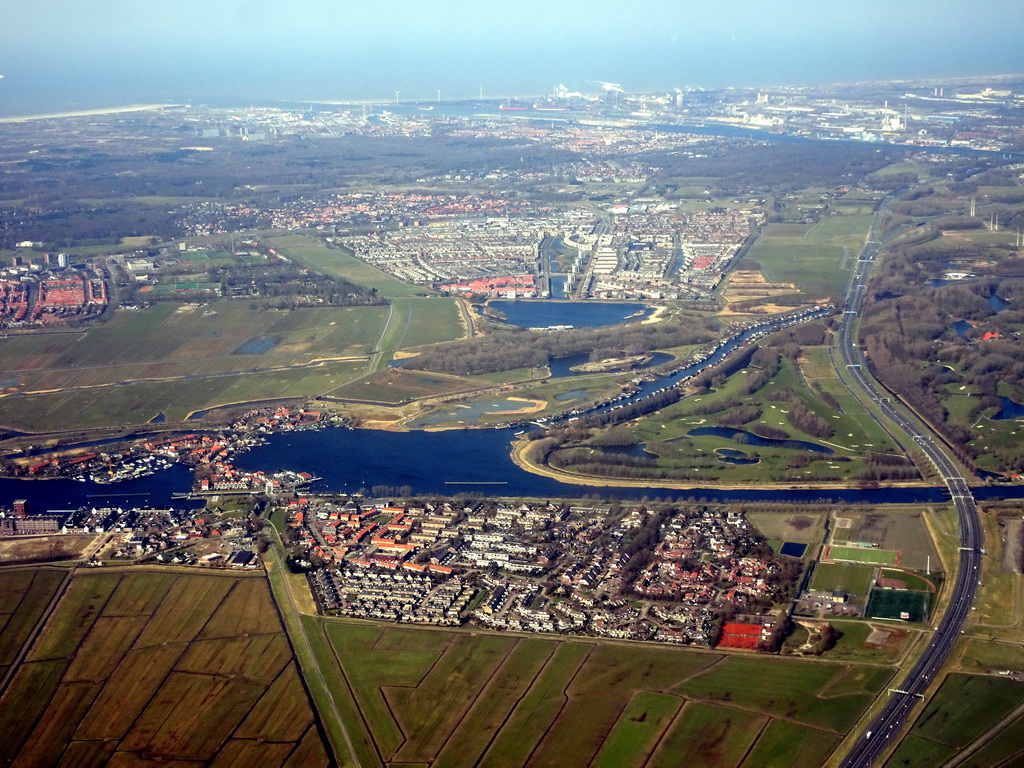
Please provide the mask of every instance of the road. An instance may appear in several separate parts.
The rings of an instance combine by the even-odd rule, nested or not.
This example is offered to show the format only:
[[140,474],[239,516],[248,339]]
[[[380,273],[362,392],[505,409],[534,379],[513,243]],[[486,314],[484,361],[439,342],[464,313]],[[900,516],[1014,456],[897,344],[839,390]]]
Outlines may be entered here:
[[846,294],[846,305],[837,336],[841,361],[853,382],[890,422],[906,433],[939,472],[957,510],[959,523],[959,567],[946,610],[922,654],[909,672],[896,686],[882,711],[867,727],[842,764],[844,768],[867,768],[875,764],[900,732],[909,715],[933,680],[960,634],[972,606],[980,579],[983,538],[974,497],[968,483],[935,434],[924,423],[919,423],[894,405],[888,392],[883,390],[866,371],[864,358],[856,339],[856,319],[865,295],[865,284],[881,244],[874,236],[879,215],[884,209],[883,205],[876,214],[850,279]]

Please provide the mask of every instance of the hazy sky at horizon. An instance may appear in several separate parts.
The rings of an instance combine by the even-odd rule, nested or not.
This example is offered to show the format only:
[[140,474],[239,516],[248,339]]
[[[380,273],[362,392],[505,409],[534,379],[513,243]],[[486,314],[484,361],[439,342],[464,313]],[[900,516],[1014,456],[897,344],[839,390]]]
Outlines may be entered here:
[[58,90],[62,82],[135,99],[174,99],[234,94],[240,98],[391,98],[398,89],[404,98],[461,97],[475,96],[480,86],[490,95],[545,93],[560,81],[573,89],[594,90],[596,81],[620,82],[626,90],[761,85],[990,74],[1024,71],[1024,3],[1004,0],[864,0],[849,2],[800,0],[696,2],[685,0],[522,0],[498,3],[488,0],[362,0],[178,0],[172,3],[132,0],[3,0],[0,34],[0,104],[6,89]]

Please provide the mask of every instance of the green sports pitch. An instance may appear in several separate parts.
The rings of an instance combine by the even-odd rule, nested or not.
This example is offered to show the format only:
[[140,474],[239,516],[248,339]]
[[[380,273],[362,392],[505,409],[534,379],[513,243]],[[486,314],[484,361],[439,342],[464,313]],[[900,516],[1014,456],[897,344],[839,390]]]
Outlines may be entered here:
[[922,622],[927,618],[929,602],[929,593],[890,589],[872,589],[865,613],[868,618],[896,619],[907,620],[914,622]]
[[823,561],[854,562],[881,565],[897,565],[901,554],[897,551],[874,548],[868,548],[844,546],[832,546],[827,548]]

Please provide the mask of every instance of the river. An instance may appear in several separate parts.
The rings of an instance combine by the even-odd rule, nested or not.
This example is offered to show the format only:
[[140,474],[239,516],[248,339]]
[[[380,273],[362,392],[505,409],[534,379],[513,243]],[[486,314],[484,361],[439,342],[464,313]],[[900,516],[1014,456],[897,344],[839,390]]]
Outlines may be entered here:
[[[467,492],[487,495],[577,498],[589,494],[626,499],[649,497],[718,501],[832,502],[853,503],[942,502],[949,499],[945,486],[889,489],[766,489],[759,488],[675,490],[655,487],[611,486],[596,487],[566,483],[524,471],[511,460],[510,449],[519,427],[494,429],[401,432],[339,429],[279,433],[270,437],[266,443],[236,457],[235,464],[239,469],[273,472],[284,469],[307,472],[322,478],[309,487],[313,491],[355,492],[377,486],[410,487],[414,493],[451,495]],[[17,498],[26,498],[31,513],[74,509],[80,506],[163,506],[183,503],[172,495],[190,491],[191,475],[186,467],[178,465],[148,477],[111,485],[65,480],[0,480],[0,503],[7,505]],[[730,351],[767,331],[761,327],[745,330],[717,347],[701,361],[641,386],[628,400],[604,404],[592,410],[605,411],[648,396],[675,384],[725,357]],[[1024,498],[1024,486],[978,488],[977,498]]]
[[[407,484],[417,494],[453,495],[466,492],[488,495],[577,498],[589,494],[626,499],[652,498],[704,500],[710,502],[744,501],[866,503],[946,502],[949,498],[944,486],[888,489],[708,489],[676,490],[653,487],[592,487],[565,483],[521,470],[510,458],[510,444],[514,438],[513,429],[398,432],[338,429],[276,434],[267,443],[237,457],[235,464],[242,469],[307,471],[323,478],[309,488],[313,491],[355,492],[378,485],[399,487]],[[0,493],[6,504],[17,498],[27,498],[30,513],[71,509],[81,506],[132,506],[181,504],[171,499],[173,493],[189,491],[190,471],[179,465],[146,478],[113,485],[101,485],[64,480],[0,480]],[[979,487],[977,498],[1024,498],[1024,486],[1002,487]]]

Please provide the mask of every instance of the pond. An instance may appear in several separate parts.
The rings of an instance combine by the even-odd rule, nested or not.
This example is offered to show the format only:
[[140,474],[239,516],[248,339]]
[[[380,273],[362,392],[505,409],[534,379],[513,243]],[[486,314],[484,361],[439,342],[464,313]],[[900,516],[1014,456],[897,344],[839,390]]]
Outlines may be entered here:
[[733,449],[720,448],[715,450],[719,461],[730,464],[739,465],[749,465],[759,463],[759,459],[750,458],[745,452]]
[[787,438],[781,439],[765,438],[745,430],[721,427],[698,427],[688,432],[687,436],[714,436],[734,440],[740,443],[760,447],[771,447],[802,450],[807,450],[824,454],[834,454],[833,450],[824,446],[811,442]]
[[1006,420],[1024,417],[1024,405],[1023,405],[1003,396],[997,396],[1000,402],[1002,407],[992,418],[994,420]]
[[997,295],[993,294],[988,299],[988,303],[991,309],[992,309],[996,312],[1002,312],[1010,306],[1010,303]]
[[951,325],[952,331],[953,329],[962,340],[967,338],[966,334],[974,327],[967,320],[959,320]]
[[252,339],[236,349],[232,354],[243,355],[257,355],[266,353],[280,344],[281,339],[277,337],[262,338]]

